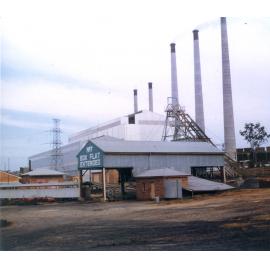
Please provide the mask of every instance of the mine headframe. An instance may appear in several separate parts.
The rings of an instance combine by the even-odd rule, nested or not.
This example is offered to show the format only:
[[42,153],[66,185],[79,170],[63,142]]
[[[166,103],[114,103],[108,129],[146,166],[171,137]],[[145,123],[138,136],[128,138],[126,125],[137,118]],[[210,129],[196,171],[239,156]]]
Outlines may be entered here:
[[201,141],[208,142],[214,145],[210,138],[206,135],[196,122],[186,113],[184,107],[180,106],[178,102],[177,102],[172,98],[168,98],[168,104],[165,111],[166,113],[166,118],[163,132],[162,141]]

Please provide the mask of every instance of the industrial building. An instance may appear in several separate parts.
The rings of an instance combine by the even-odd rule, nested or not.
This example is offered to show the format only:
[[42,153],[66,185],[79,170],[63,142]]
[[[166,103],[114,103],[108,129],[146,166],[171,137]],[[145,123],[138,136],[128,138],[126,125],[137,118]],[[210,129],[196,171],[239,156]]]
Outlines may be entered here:
[[149,200],[154,199],[158,197],[158,199],[169,199],[182,198],[182,187],[184,182],[188,182],[188,176],[189,174],[171,169],[167,168],[162,169],[148,170],[142,173],[135,176],[136,182],[136,196],[138,200]]
[[[153,94],[152,83],[148,83],[149,95],[149,110],[138,111],[138,90],[134,88],[134,112],[94,127],[75,133],[69,137],[68,144],[57,149],[59,170],[71,175],[78,175],[79,171],[85,179],[96,178],[85,172],[99,170],[116,170],[119,175],[119,180],[122,184],[123,178],[130,179],[135,175],[146,170],[165,168],[172,168],[195,176],[211,178],[224,177],[224,153],[217,148],[204,132],[205,128],[203,103],[198,30],[193,30],[194,50],[194,74],[196,122],[188,115],[180,104],[178,93],[178,88],[176,54],[176,47],[174,43],[170,44],[171,54],[171,100],[168,104],[166,111],[166,116],[153,112]],[[236,152],[235,148],[233,106],[232,101],[229,54],[227,37],[226,18],[221,18],[221,34],[224,115],[225,150],[230,158],[234,161]],[[42,168],[50,168],[54,152],[52,150],[29,157],[31,169]],[[99,161],[90,159],[99,155],[103,157]],[[96,149],[96,153],[89,153],[88,149]],[[79,152],[79,164],[76,158]],[[115,172],[112,182],[115,182]]]
[[[125,140],[146,141],[160,141],[162,137],[162,133],[164,128],[164,116],[147,110],[144,110],[121,117],[115,119],[91,128],[81,131],[70,136],[68,144],[61,147],[61,152],[62,156],[60,157],[59,170],[71,175],[78,175],[76,156],[88,140],[105,135]],[[50,150],[36,155],[30,156],[31,166],[32,169],[43,168],[50,168],[52,152],[54,151]]]
[[177,199],[182,198],[186,195],[192,196],[196,193],[205,193],[229,190],[234,189],[231,186],[221,183],[211,181],[197,177],[192,176],[186,172],[178,171],[168,168],[148,170],[135,176],[136,182],[136,196],[138,200],[169,199]]
[[[216,178],[223,178],[224,153],[214,146],[207,142],[178,142],[156,141],[131,141],[123,140],[107,136],[103,136],[88,141],[77,156],[78,160],[78,167],[81,177],[89,170],[91,179],[91,171],[102,171],[103,179],[102,187],[104,192],[106,192],[106,186],[109,182],[106,178],[106,171],[113,170],[118,172],[118,180],[116,184],[121,189],[121,193],[125,194],[125,190],[126,184],[135,181],[136,176],[144,173],[149,170],[157,170],[165,168],[181,171],[184,174],[181,176],[194,175],[203,177],[207,174]],[[91,183],[95,184],[94,179]]]
[[72,179],[67,179],[67,177],[65,173],[53,170],[47,169],[37,169],[32,171],[31,171],[21,175],[21,179],[20,182],[24,184],[35,183],[48,183],[52,182],[56,183],[66,181]]
[[106,136],[103,136],[89,141],[78,154],[79,164],[79,169],[98,169],[102,168],[115,169],[127,168],[135,174],[142,172],[148,169],[155,169],[167,167],[175,169],[196,175],[200,174],[201,168],[206,168],[223,167],[224,163],[224,152],[206,142],[175,142],[153,141],[130,141],[118,139]]
[[80,141],[80,142],[85,143],[87,140],[105,135],[122,139],[127,140],[131,140],[140,141],[145,140],[160,141],[164,127],[164,123],[165,117],[163,115],[146,110],[143,110],[109,121],[95,127],[84,130],[74,134],[69,137],[69,143]]

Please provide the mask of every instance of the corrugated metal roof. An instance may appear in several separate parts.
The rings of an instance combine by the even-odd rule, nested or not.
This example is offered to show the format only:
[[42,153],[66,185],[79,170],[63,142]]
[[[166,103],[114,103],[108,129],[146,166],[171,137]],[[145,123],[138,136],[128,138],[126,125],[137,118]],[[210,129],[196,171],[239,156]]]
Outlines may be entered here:
[[205,142],[184,142],[180,141],[176,142],[158,141],[141,141],[111,140],[106,136],[90,140],[105,153],[192,153],[219,154],[223,154],[223,152],[209,143]]
[[137,174],[133,175],[137,178],[157,177],[162,176],[162,177],[171,176],[186,176],[191,175],[187,173],[182,171],[178,171],[170,168],[163,168],[161,169],[157,169],[147,170],[143,172],[136,175]]
[[183,189],[185,189],[197,192],[208,191],[221,191],[233,189],[234,187],[228,185],[223,183],[220,183],[204,179],[193,176],[189,176],[188,179],[188,186]]
[[106,135],[101,135],[103,136],[99,136],[92,139],[92,140],[96,140],[111,141],[124,141],[124,139],[114,137]]
[[34,170],[24,174],[21,175],[24,176],[50,176],[61,175],[65,175],[65,173],[54,170],[52,170],[44,168],[41,168]]

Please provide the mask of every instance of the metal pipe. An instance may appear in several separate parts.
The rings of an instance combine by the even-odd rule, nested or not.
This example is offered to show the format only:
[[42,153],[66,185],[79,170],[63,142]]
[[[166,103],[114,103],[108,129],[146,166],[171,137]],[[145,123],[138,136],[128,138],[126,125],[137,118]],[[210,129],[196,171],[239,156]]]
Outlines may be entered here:
[[234,119],[233,106],[232,93],[231,82],[230,65],[229,54],[228,41],[227,28],[226,17],[220,17],[221,27],[221,36],[222,58],[222,70],[223,92],[223,104],[224,126],[224,140],[225,150],[232,159],[236,160],[236,147],[235,134]]
[[153,95],[152,86],[152,82],[150,82],[148,83],[149,95],[149,111],[153,112]]
[[193,30],[194,50],[194,74],[195,94],[195,120],[196,122],[205,133],[204,111],[203,102],[202,88],[201,77],[200,51],[199,44],[199,39],[198,30]]
[[176,56],[175,47],[175,43],[171,43],[170,45],[171,49],[171,88],[172,104],[174,105],[179,104],[178,95],[178,88],[177,73]]

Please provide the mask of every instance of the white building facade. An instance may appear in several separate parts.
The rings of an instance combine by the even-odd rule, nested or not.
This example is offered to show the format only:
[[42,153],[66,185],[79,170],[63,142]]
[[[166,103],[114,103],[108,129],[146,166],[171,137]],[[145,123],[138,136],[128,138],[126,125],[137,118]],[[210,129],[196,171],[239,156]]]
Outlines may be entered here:
[[150,111],[144,110],[132,114],[121,117],[115,119],[102,124],[79,132],[74,134],[69,137],[69,143],[80,141],[86,142],[90,139],[102,136],[109,136],[117,138],[126,140],[145,141],[160,141],[162,137],[164,126],[165,116]]

